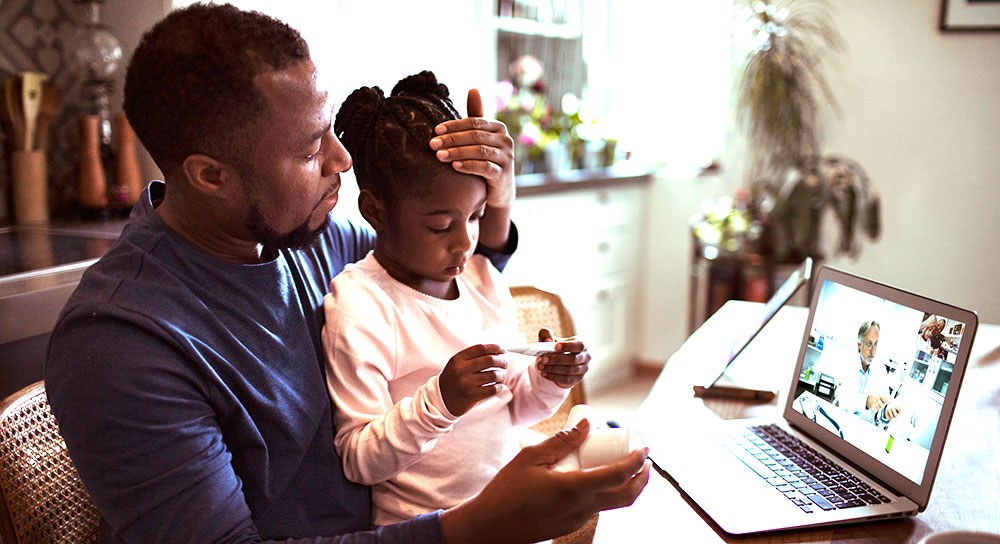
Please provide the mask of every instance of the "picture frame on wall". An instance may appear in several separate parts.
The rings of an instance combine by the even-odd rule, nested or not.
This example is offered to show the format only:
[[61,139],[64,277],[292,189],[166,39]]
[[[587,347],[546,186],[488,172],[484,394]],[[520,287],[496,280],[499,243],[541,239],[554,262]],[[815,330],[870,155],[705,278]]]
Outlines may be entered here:
[[1000,31],[1000,0],[942,0],[939,29],[944,32],[969,32]]

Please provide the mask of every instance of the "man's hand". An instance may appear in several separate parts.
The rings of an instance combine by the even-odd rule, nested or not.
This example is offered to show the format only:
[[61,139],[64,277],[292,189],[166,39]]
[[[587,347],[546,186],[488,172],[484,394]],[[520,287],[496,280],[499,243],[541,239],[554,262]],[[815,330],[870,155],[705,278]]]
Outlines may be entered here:
[[540,444],[526,448],[497,474],[479,495],[443,513],[441,517],[445,540],[448,544],[505,542],[533,542],[566,534],[578,528],[598,511],[631,505],[648,481],[650,464],[646,459],[647,450],[636,450],[617,463],[589,470],[562,472],[553,470],[553,464],[581,446],[589,431],[589,424],[585,419],[572,430],[560,432]]
[[461,351],[451,358],[439,376],[439,384],[442,396],[448,410],[454,416],[461,416],[468,412],[475,404],[500,392],[505,379],[506,359],[501,355],[505,352],[498,345],[475,345]]
[[888,403],[890,399],[884,395],[878,394],[872,394],[867,397],[866,408],[870,410],[880,410],[884,405]]
[[559,339],[554,338],[550,330],[543,327],[539,332],[539,342],[546,342],[557,341],[556,348],[560,353],[548,354],[537,357],[537,366],[542,376],[550,380],[561,387],[568,389],[581,382],[589,367],[590,355],[583,342],[577,341],[575,337]]
[[488,189],[487,198],[487,206],[502,208],[509,208],[515,199],[515,185],[513,163],[513,141],[502,122],[483,118],[484,113],[481,96],[476,89],[470,89],[467,106],[468,118],[443,122],[435,128],[436,136],[430,140],[430,147],[434,150],[439,161],[451,163],[454,169],[460,172],[481,176],[486,180]]
[[477,90],[471,89],[468,96],[468,118],[444,122],[435,128],[436,136],[430,140],[430,147],[434,150],[439,161],[451,164],[456,171],[480,176],[487,182],[487,200],[485,214],[480,220],[479,245],[496,250],[502,250],[508,246],[510,235],[510,213],[515,197],[515,182],[513,160],[513,142],[502,122],[482,118],[484,113],[481,98]]
[[886,406],[884,410],[884,415],[885,419],[891,420],[896,418],[902,412],[902,408],[896,404],[891,404]]

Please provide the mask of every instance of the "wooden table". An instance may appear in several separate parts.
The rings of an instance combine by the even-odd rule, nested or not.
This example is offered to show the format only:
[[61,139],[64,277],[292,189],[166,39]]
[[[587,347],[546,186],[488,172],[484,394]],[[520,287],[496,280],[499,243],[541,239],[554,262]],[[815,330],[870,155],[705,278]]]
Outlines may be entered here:
[[[927,510],[914,517],[840,526],[733,537],[723,532],[665,476],[653,473],[645,490],[631,507],[601,513],[594,542],[605,543],[641,542],[842,543],[893,543],[916,542],[928,534],[949,530],[972,530],[1000,534],[1000,325],[980,325]],[[749,366],[780,391],[777,400],[765,405],[744,401],[693,398],[691,386],[698,373],[698,364],[721,343],[716,339],[726,337],[744,314],[754,311],[753,303],[730,301],[699,328],[670,359],[629,425],[645,429],[664,417],[725,418],[777,416],[787,393],[789,375],[794,366],[807,313],[804,307],[784,307],[731,367],[729,374],[744,374]]]

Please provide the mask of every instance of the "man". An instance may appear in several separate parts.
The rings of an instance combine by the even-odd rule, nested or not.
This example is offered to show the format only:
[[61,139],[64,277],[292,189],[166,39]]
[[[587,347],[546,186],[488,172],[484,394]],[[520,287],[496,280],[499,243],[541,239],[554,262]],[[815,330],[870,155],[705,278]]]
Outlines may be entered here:
[[836,402],[839,406],[873,424],[884,425],[901,413],[901,409],[889,396],[889,382],[887,369],[883,364],[872,365],[877,351],[880,327],[876,321],[865,321],[858,329],[858,349],[860,366],[855,366],[853,371],[846,375],[836,389]]
[[[311,542],[507,542],[539,540],[572,531],[599,510],[631,504],[646,483],[649,467],[642,450],[613,465],[589,472],[555,473],[550,466],[583,443],[586,424],[520,453],[480,494],[457,507],[370,532],[370,489],[347,481],[333,444],[332,408],[326,391],[321,354],[322,298],[333,275],[372,248],[372,235],[347,222],[329,220],[337,200],[341,173],[351,168],[351,158],[331,130],[333,106],[298,32],[273,19],[227,6],[197,5],[171,13],[144,36],[130,63],[125,83],[125,110],[137,134],[164,173],[165,183],[153,181],[143,194],[119,240],[86,274],[62,313],[50,341],[45,377],[49,400],[79,474],[102,515],[102,540],[120,542],[253,542],[270,539],[307,539]],[[465,118],[442,125],[430,146],[457,170],[483,176],[490,187],[479,250],[502,266],[517,240],[508,216],[514,198],[511,141],[500,122]],[[552,372],[584,372],[589,354],[563,353],[550,363]]]

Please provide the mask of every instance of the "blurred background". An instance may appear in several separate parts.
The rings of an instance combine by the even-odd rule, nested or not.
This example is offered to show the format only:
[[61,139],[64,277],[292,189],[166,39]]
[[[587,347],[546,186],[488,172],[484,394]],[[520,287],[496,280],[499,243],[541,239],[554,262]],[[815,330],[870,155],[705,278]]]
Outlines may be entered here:
[[[805,256],[978,311],[982,322],[1000,323],[1000,291],[993,282],[1000,255],[992,241],[1000,199],[1000,31],[965,32],[942,23],[943,0],[745,2],[741,0],[442,0],[437,2],[337,0],[235,0],[236,6],[270,13],[302,31],[339,101],[359,85],[379,85],[388,91],[399,78],[429,68],[449,87],[461,112],[468,88],[481,89],[489,115],[505,120],[518,145],[519,201],[515,213],[522,244],[508,271],[511,284],[532,284],[561,294],[595,353],[594,388],[623,380],[633,366],[660,366],[702,320],[728,298],[765,299],[788,268]],[[42,74],[60,93],[44,140],[48,224],[120,220],[131,201],[125,159],[133,153],[143,181],[160,176],[138,142],[129,142],[118,123],[125,66],[143,31],[186,0],[4,0],[0,5],[0,77],[26,85],[25,73]],[[105,167],[105,201],[84,199],[82,117],[97,116],[98,154]],[[5,167],[0,179],[0,226],[20,225],[11,170]],[[348,178],[336,212],[357,218],[353,180]],[[5,129],[4,162],[9,164],[17,145]],[[104,72],[98,76],[82,50],[97,54]],[[984,27],[1000,27],[987,12]]]

